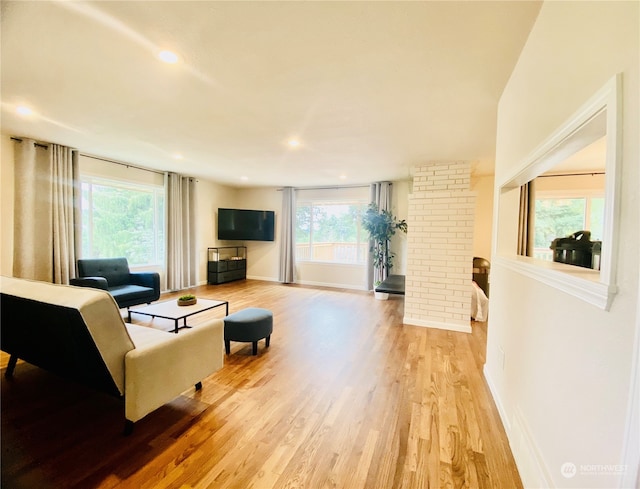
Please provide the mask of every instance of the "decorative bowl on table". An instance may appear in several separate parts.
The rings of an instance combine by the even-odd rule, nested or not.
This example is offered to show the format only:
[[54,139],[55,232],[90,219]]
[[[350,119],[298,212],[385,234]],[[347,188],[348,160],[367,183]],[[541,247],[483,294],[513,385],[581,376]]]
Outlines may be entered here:
[[189,294],[190,295],[185,295],[178,298],[177,301],[178,306],[187,306],[192,305],[197,303],[197,299],[196,296]]

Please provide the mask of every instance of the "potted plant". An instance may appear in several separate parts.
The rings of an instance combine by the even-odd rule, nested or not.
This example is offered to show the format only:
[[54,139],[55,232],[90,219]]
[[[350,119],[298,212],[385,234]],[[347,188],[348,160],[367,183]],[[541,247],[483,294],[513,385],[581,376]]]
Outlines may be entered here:
[[180,306],[185,306],[192,305],[197,303],[197,299],[195,295],[189,294],[179,297],[177,301],[179,307]]
[[393,265],[393,259],[396,255],[390,251],[389,247],[391,237],[399,230],[405,233],[407,232],[407,224],[405,220],[399,220],[387,210],[380,210],[375,203],[371,203],[368,207],[362,218],[362,227],[368,232],[370,239],[370,251],[372,255],[374,271],[374,282],[377,287],[388,275]]

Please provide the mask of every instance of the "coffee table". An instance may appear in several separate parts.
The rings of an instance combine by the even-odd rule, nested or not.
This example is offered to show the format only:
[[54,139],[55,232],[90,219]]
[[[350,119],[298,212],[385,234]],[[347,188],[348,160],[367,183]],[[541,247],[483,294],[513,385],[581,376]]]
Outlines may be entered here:
[[[179,329],[190,328],[186,323],[187,317],[212,309],[225,305],[226,309],[225,315],[229,314],[229,306],[227,301],[221,301],[198,298],[197,303],[189,306],[178,306],[176,299],[160,302],[150,305],[132,308],[128,312],[167,319],[174,321],[174,333],[178,333]],[[183,319],[183,325],[179,327],[178,322]]]

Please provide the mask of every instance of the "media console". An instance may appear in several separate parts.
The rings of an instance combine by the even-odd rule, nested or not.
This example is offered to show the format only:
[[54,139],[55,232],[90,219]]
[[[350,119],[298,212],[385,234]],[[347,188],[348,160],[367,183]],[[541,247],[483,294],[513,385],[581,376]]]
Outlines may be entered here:
[[208,263],[207,284],[215,285],[246,278],[246,246],[232,246],[230,247],[212,247],[208,248]]

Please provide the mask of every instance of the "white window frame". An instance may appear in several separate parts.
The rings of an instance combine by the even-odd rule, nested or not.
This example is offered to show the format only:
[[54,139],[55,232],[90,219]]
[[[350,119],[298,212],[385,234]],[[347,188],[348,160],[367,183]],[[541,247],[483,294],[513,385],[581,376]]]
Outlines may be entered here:
[[575,152],[577,146],[584,147],[603,135],[594,133],[592,122],[606,110],[606,142],[604,223],[602,241],[601,268],[599,272],[574,266],[517,255],[515,249],[511,252],[498,248],[494,239],[494,261],[502,266],[530,277],[574,296],[605,310],[609,310],[617,290],[616,281],[620,194],[619,187],[619,175],[621,148],[622,75],[618,74],[610,80],[567,121],[525,159],[512,174],[499,183],[496,197],[499,209],[501,196],[518,188],[546,172],[556,164],[562,161]]
[[[155,211],[154,214],[154,228],[156,232],[161,222],[164,228],[164,234],[166,238],[166,224],[165,220],[166,212],[166,192],[164,186],[156,185],[148,183],[127,182],[117,179],[113,179],[87,174],[82,174],[80,178],[80,189],[86,184],[90,184],[90,188],[88,197],[90,212],[88,213],[89,221],[87,228],[89,229],[89,238],[90,243],[89,248],[93,250],[93,213],[92,190],[93,185],[108,186],[127,190],[147,192],[153,194]],[[159,241],[154,238],[154,254],[158,262],[141,264],[130,264],[130,268],[139,270],[144,269],[158,269],[163,270],[166,262],[166,248],[164,253],[160,254],[159,249]],[[164,200],[165,212],[158,212],[158,199],[161,195]],[[84,258],[91,258],[91,256],[81,256]],[[85,236],[81,236],[82,243]]]
[[[366,255],[368,252],[368,238],[363,231],[360,223],[357,230],[357,247],[364,245],[365,248],[361,262],[354,262],[332,261],[309,259],[299,258],[296,253],[296,263],[308,263],[332,265],[343,265],[360,267],[364,267],[366,263]],[[361,205],[363,213],[368,204],[367,200],[350,198],[343,199],[333,199],[329,200],[319,199],[299,199],[296,203],[296,216],[298,207],[307,206],[312,206],[311,216],[313,217],[313,206],[330,205]],[[313,220],[310,225],[310,245],[313,246]],[[296,239],[296,246],[298,244]]]
[[[605,194],[603,190],[592,189],[580,190],[573,189],[571,190],[552,190],[536,191],[535,196],[535,200],[551,200],[574,199],[585,199],[585,221],[583,229],[587,230],[591,229],[590,221],[591,213],[591,203],[593,198],[605,198]],[[535,231],[536,221],[534,216],[534,233]],[[534,252],[539,249],[534,247]]]

